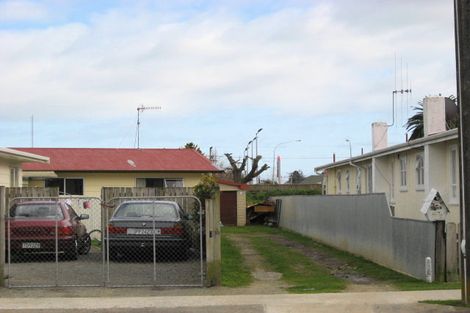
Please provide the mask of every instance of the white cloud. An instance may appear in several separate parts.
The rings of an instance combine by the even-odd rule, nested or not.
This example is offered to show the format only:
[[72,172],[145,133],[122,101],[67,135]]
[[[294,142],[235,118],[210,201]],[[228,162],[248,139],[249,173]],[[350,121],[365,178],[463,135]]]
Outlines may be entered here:
[[453,93],[454,87],[452,4],[444,7],[441,1],[426,2],[428,8],[415,16],[409,12],[417,7],[404,2],[394,1],[392,6],[381,7],[374,1],[370,1],[371,7],[362,1],[359,8],[368,8],[364,12],[351,5],[333,6],[328,3],[307,9],[288,8],[251,19],[244,19],[225,10],[208,10],[184,19],[161,12],[151,12],[143,9],[127,10],[116,8],[105,13],[93,15],[89,23],[78,23],[33,30],[0,30],[0,66],[1,70],[0,117],[7,117],[26,111],[32,113],[37,110],[57,116],[68,112],[71,117],[86,116],[120,116],[133,114],[137,105],[163,105],[162,114],[190,113],[196,110],[220,110],[226,107],[258,106],[283,114],[313,115],[362,110],[388,110],[390,94],[393,87],[393,59],[395,51],[407,59],[416,94]]
[[5,1],[0,1],[0,22],[11,22],[32,21],[45,20],[48,16],[48,11],[46,7],[36,2],[19,0],[9,0]]

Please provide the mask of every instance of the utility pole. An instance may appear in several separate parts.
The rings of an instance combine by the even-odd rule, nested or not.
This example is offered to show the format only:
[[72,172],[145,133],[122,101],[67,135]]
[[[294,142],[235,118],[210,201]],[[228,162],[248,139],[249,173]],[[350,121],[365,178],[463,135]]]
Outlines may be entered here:
[[145,107],[142,105],[139,107],[137,107],[137,114],[138,112],[137,119],[137,149],[141,148],[140,147],[140,114],[145,110],[161,110],[161,106]]
[[457,76],[457,87],[458,101],[460,108],[460,125],[459,129],[460,149],[460,216],[461,222],[460,237],[462,241],[461,248],[462,255],[461,260],[462,300],[465,304],[469,304],[470,300],[470,260],[467,259],[470,255],[470,183],[466,183],[470,176],[470,1],[466,0],[454,0],[455,28]]

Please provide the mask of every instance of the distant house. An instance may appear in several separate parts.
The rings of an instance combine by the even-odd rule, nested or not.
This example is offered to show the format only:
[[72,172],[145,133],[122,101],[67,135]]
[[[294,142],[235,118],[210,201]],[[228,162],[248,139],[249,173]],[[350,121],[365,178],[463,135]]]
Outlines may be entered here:
[[43,187],[58,187],[61,194],[82,195],[100,197],[102,187],[193,187],[199,182],[202,174],[221,171],[216,167],[203,155],[192,149],[134,149],[90,148],[15,148],[26,153],[35,153],[46,156],[51,160],[49,164],[26,163],[22,164],[23,176],[23,182],[25,186]]
[[459,156],[458,129],[447,130],[446,115],[450,112],[455,113],[456,107],[454,102],[444,97],[427,97],[424,101],[424,137],[393,146],[387,146],[387,125],[383,123],[373,123],[373,151],[362,155],[317,167],[315,171],[323,173],[323,190],[326,195],[344,194],[385,193],[393,214],[398,217],[417,219],[426,219],[420,210],[427,195],[434,189],[439,192],[450,211],[447,222],[459,223]]
[[22,187],[22,172],[21,167],[22,163],[28,162],[32,162],[46,164],[49,162],[49,158],[42,156],[17,150],[5,148],[0,148],[0,186],[9,187]]
[[322,175],[311,175],[307,177],[300,182],[299,183],[299,184],[308,185],[317,185],[321,186],[322,185],[323,177]]

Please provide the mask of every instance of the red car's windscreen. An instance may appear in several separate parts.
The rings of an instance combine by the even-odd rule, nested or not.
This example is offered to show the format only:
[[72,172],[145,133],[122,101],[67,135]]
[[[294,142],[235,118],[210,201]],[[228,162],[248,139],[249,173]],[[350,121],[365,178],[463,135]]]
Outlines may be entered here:
[[10,217],[21,219],[63,219],[63,214],[61,208],[57,204],[53,203],[54,204],[20,204],[10,210]]

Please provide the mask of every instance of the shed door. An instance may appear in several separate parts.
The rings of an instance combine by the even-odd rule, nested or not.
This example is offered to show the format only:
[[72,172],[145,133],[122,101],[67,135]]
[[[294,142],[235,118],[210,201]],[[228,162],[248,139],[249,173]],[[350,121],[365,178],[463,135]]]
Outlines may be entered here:
[[221,206],[221,221],[223,225],[237,225],[237,191],[225,191],[221,193],[221,198],[220,196]]

